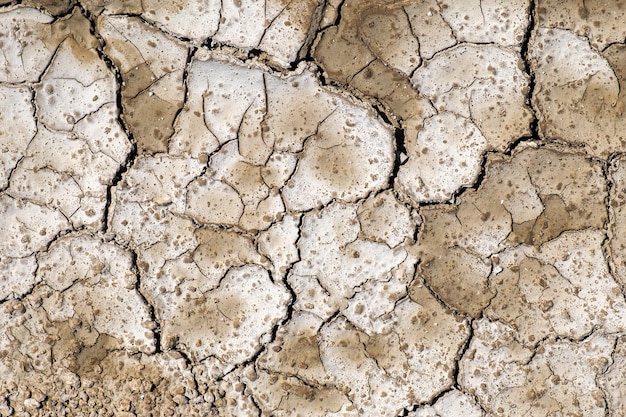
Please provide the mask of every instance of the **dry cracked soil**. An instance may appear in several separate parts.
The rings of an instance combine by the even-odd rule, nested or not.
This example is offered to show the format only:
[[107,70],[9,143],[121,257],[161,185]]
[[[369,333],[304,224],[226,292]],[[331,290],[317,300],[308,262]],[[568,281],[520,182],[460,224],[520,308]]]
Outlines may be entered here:
[[626,4],[623,0],[73,0],[0,1],[0,416],[404,416],[411,417],[622,416],[626,415],[626,133]]

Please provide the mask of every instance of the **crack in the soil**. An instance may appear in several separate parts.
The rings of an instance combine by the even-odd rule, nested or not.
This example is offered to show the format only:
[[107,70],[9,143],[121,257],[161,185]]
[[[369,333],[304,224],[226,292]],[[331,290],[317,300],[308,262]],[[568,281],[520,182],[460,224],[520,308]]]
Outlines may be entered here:
[[150,321],[154,323],[155,327],[151,331],[154,336],[154,347],[155,349],[153,354],[157,354],[162,353],[161,340],[161,324],[156,316],[156,312],[153,305],[143,293],[141,289],[141,269],[138,263],[138,254],[133,250],[127,248],[125,249],[131,253],[131,261],[132,271],[135,275],[135,281],[134,290],[137,294],[147,306],[150,319]]
[[604,226],[605,232],[605,237],[601,245],[602,250],[609,274],[618,285],[622,294],[626,299],[626,289],[622,281],[618,278],[617,267],[612,256],[611,241],[614,231],[615,220],[613,216],[613,203],[614,193],[618,192],[614,181],[611,174],[612,170],[616,169],[615,164],[621,154],[612,154],[602,165],[602,170],[606,183],[606,187],[607,193],[605,201],[607,212],[607,218]]
[[[526,98],[526,105],[532,114],[533,118],[530,124],[531,135],[529,139],[540,139],[538,127],[538,118],[537,111],[534,106],[533,97],[536,85],[535,84],[535,75],[529,60],[529,47],[532,36],[536,26],[536,22],[535,22],[537,6],[536,5],[536,0],[529,0],[528,16],[529,22],[521,44],[520,53],[524,68],[524,72],[529,76],[528,91]],[[510,153],[521,141],[520,139],[512,144],[506,150]]]
[[125,160],[121,163],[111,181],[107,186],[106,191],[106,202],[103,210],[102,225],[101,232],[106,236],[109,228],[109,213],[113,198],[112,193],[112,189],[118,185],[122,180],[124,175],[132,166],[138,154],[138,150],[137,143],[132,132],[123,120],[124,108],[122,102],[122,89],[124,84],[121,73],[113,61],[104,51],[106,41],[98,31],[95,17],[86,9],[81,5],[77,5],[90,24],[90,32],[98,41],[99,45],[96,49],[97,54],[105,63],[107,67],[114,75],[117,89],[116,94],[116,100],[117,114],[116,121],[125,133],[131,146],[130,150],[126,156]]
[[[275,74],[288,75],[296,70],[303,62],[307,63],[322,86],[342,91],[355,97],[377,113],[377,117],[388,127],[392,129],[395,143],[394,161],[387,185],[383,190],[376,190],[353,203],[358,204],[373,195],[391,189],[397,200],[401,201],[394,187],[400,168],[407,157],[405,139],[406,132],[401,119],[396,120],[383,99],[361,93],[347,83],[343,85],[326,76],[313,55],[316,37],[331,26],[339,27],[346,0],[341,0],[337,6],[335,20],[326,27],[320,27],[324,9],[330,5],[328,1],[320,2],[319,13],[314,16],[310,30],[310,35],[298,51],[297,58],[284,68],[274,63],[268,52],[258,48],[245,49],[214,41],[209,37],[200,45],[210,50],[224,52],[244,65],[264,66],[264,74]],[[491,154],[511,156],[522,142],[536,141],[538,147],[544,146],[547,140],[541,137],[539,121],[539,110],[534,106],[536,84],[533,61],[530,57],[531,42],[536,30],[538,0],[529,0],[527,13],[528,23],[519,50],[523,72],[528,76],[528,90],[525,95],[525,103],[532,116],[529,126],[530,134],[512,141],[503,152],[489,149],[482,153],[479,164],[480,170],[472,184],[460,186],[447,201],[427,201],[411,206],[419,216],[419,208],[434,205],[458,205],[460,197],[468,190],[478,190],[484,182]],[[138,147],[132,131],[126,122],[122,94],[124,82],[120,69],[105,52],[106,41],[97,29],[96,17],[80,2],[72,0],[67,12],[55,19],[70,15],[77,9],[89,20],[90,32],[98,41],[97,54],[114,76],[116,83],[115,101],[117,109],[115,121],[127,136],[131,147],[106,188],[106,202],[104,206],[101,229],[96,234],[108,241],[114,240],[109,223],[115,196],[115,188],[123,184],[124,176],[133,166],[138,156]],[[288,374],[264,369],[259,364],[259,359],[276,340],[279,330],[291,321],[298,296],[290,284],[288,279],[297,263],[302,261],[300,244],[303,233],[302,226],[305,215],[323,210],[337,201],[333,199],[320,207],[300,212],[295,243],[297,258],[286,267],[280,278],[273,276],[272,270],[266,269],[273,284],[282,282],[290,297],[285,313],[262,338],[262,343],[252,356],[216,379],[219,384],[228,375],[247,367],[264,370],[275,375]],[[466,354],[474,337],[475,327],[480,319],[485,319],[484,315],[479,318],[472,318],[453,309],[424,280],[423,285],[434,299],[444,308],[453,310],[455,317],[465,322],[468,327],[468,336],[458,349],[449,375],[453,383],[432,397],[428,402],[408,405],[400,412],[399,416],[406,416],[424,406],[433,406],[446,395],[454,391],[459,391],[475,401],[478,406],[484,409],[478,398],[464,390],[461,379],[461,362]],[[605,199],[607,218],[604,228],[606,233],[601,245],[608,272],[619,285],[624,296],[626,290],[616,277],[617,272],[611,256],[610,240],[612,236],[613,211],[611,207],[617,187],[611,173],[618,154],[612,154],[607,161],[602,161],[607,195]],[[127,244],[115,243],[131,254],[132,271],[135,276],[134,290],[146,305],[149,312],[149,317],[155,326],[151,331],[154,336],[154,351],[151,355],[164,353],[162,345],[162,327],[151,299],[142,292],[142,279],[150,279],[138,261],[140,255]],[[192,61],[199,46],[187,38],[173,34],[159,25],[144,18],[142,14],[122,14],[127,17],[135,16],[148,25],[186,44],[188,54],[183,72],[184,104],[175,112],[172,128],[185,107],[189,94],[188,76]],[[200,392],[195,372],[203,366],[174,344],[164,350],[177,352],[192,372],[194,391]],[[591,331],[579,338],[557,337],[539,342],[529,363],[543,346],[543,342],[562,341],[577,343],[588,341],[600,328],[593,327]],[[62,230],[49,240],[45,248],[32,254],[36,261],[35,278],[39,270],[39,254],[47,251],[59,238],[85,227]],[[243,389],[260,416],[263,412],[260,399],[243,382]],[[205,174],[210,167],[212,158],[228,141],[207,156],[207,162],[200,174],[191,181]],[[29,85],[35,120],[39,118],[35,101],[36,91]],[[42,283],[38,282],[16,300],[28,298]],[[323,321],[319,329],[332,322],[342,312],[339,308],[331,317]],[[37,82],[41,81],[56,56],[56,49]],[[21,160],[9,172],[9,179],[1,194],[8,189],[13,172]],[[420,258],[415,267],[414,279],[420,275]],[[414,241],[418,242],[420,225],[416,222]],[[610,411],[605,392],[604,413],[609,416]],[[437,52],[431,59],[441,52],[459,46],[458,42]],[[13,1],[7,7],[18,5],[23,1]],[[221,225],[220,229],[238,229],[234,226],[228,227]],[[202,225],[191,218],[195,228]],[[563,143],[569,150],[576,145]],[[614,356],[618,338],[616,337],[613,352]],[[275,225],[280,220],[273,220],[270,225]],[[217,412],[218,408],[211,404],[212,410]],[[254,232],[253,237],[258,238],[259,234]],[[310,385],[316,389],[322,385]],[[0,304],[10,300],[5,298]]]

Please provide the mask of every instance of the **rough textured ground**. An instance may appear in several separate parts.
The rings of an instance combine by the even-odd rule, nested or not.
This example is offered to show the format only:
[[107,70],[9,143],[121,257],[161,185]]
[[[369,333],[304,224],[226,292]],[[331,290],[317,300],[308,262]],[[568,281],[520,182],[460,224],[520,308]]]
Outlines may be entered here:
[[626,416],[626,116],[626,2],[596,0],[290,0],[45,0],[0,3],[0,416],[473,416]]

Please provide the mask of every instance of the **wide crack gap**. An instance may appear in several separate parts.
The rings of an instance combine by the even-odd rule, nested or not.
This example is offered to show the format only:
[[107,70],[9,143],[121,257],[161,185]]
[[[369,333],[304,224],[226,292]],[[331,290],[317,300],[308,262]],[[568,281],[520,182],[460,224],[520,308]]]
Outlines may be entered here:
[[156,316],[155,308],[145,295],[143,293],[141,289],[141,269],[138,262],[138,254],[133,250],[127,249],[131,255],[131,270],[135,275],[136,280],[135,281],[134,290],[139,296],[148,308],[150,319],[155,325],[154,329],[151,330],[154,336],[154,354],[162,353],[161,340],[161,327],[159,321]]
[[[538,124],[538,119],[537,112],[533,105],[533,97],[536,85],[535,82],[535,75],[530,64],[529,55],[529,47],[531,38],[536,26],[536,20],[535,22],[537,8],[536,4],[536,0],[529,0],[529,5],[528,12],[529,22],[521,44],[520,53],[525,73],[529,76],[528,91],[526,98],[526,104],[532,115],[533,119],[530,124],[531,135],[529,139],[540,139]],[[520,139],[508,147],[507,151],[510,153],[522,140]]]
[[291,71],[295,71],[302,61],[309,62],[309,59],[312,57],[313,47],[318,36],[322,32],[321,23],[324,15],[324,11],[326,6],[326,2],[319,3],[317,8],[314,12],[310,22],[306,38],[298,51],[296,60],[289,65],[288,69]]
[[[528,92],[526,96],[526,104],[533,117],[529,125],[531,136],[524,136],[512,142],[502,154],[510,155],[521,143],[534,140],[540,140],[540,136],[538,128],[538,120],[537,113],[532,103],[535,86],[535,77],[528,58],[530,41],[535,27],[535,21],[536,5],[535,0],[530,0],[528,11],[529,19],[529,23],[521,44],[520,53],[525,73],[529,76]],[[455,191],[450,199],[446,201],[438,201],[436,200],[419,202],[418,207],[439,205],[441,204],[452,205],[456,204],[458,199],[469,189],[476,190],[481,186],[486,174],[486,167],[488,159],[490,153],[500,153],[499,151],[491,149],[483,153],[480,164],[480,171],[472,184],[462,186]]]
[[337,6],[337,12],[335,20],[331,26],[337,26],[337,28],[340,24],[342,19],[342,15],[343,7],[346,2],[346,0],[341,0],[339,4]]
[[103,210],[102,225],[101,232],[106,235],[109,230],[109,213],[112,202],[112,189],[118,185],[122,179],[123,175],[131,168],[138,155],[138,150],[137,143],[132,132],[128,127],[123,119],[124,110],[122,102],[122,93],[123,79],[120,71],[113,61],[104,51],[106,45],[106,41],[98,31],[95,19],[91,12],[79,4],[77,6],[90,23],[90,33],[97,39],[100,46],[95,49],[100,59],[104,61],[107,67],[114,75],[116,82],[116,105],[118,112],[116,120],[127,136],[131,146],[131,148],[123,162],[119,166],[106,190],[106,202]]
[[13,0],[15,1],[8,2],[4,4],[0,5],[0,10],[7,9],[9,9],[15,6],[21,5],[23,2],[23,0]]
[[601,244],[603,254],[609,274],[619,287],[623,296],[626,297],[626,289],[621,281],[617,276],[617,268],[612,258],[611,241],[613,237],[613,230],[615,221],[612,208],[614,193],[618,192],[617,187],[613,179],[612,174],[617,168],[616,164],[621,155],[613,154],[608,158],[606,162],[602,164],[602,170],[606,183],[606,188],[607,194],[605,200],[605,204],[607,211],[607,219],[604,225],[605,236]]
[[227,57],[230,59],[234,58],[239,61],[238,64],[243,66],[255,68],[261,67],[262,71],[270,75],[289,76],[296,70],[300,61],[307,59],[297,60],[284,67],[275,62],[272,55],[265,51],[256,47],[248,49],[234,46],[224,42],[215,41],[211,36],[202,41],[199,46],[223,56]]
[[404,161],[402,160],[407,154],[405,143],[405,130],[401,127],[396,127],[394,131],[395,147],[395,158],[393,168],[389,178],[388,188],[393,188],[399,171],[401,166],[406,162],[406,157]]

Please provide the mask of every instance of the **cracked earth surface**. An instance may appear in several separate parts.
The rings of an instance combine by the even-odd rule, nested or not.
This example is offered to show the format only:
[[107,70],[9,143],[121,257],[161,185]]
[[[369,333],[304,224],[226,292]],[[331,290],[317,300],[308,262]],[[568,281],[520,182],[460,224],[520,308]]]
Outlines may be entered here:
[[626,414],[626,239],[622,234],[626,226],[626,3],[621,1],[493,0],[450,1],[442,0],[179,0],[26,0],[0,3],[0,416],[114,416],[622,416]]

